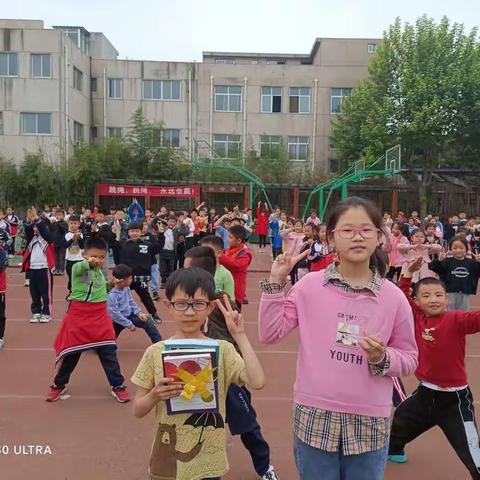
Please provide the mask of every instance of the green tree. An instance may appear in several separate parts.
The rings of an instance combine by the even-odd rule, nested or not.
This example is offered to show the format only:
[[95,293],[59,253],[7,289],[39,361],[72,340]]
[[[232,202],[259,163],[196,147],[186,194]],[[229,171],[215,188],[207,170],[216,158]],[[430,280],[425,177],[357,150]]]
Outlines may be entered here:
[[403,27],[399,18],[384,35],[384,42],[379,48],[369,67],[369,77],[343,103],[343,114],[336,120],[333,130],[333,139],[338,146],[341,159],[352,161],[364,156],[368,161],[380,155],[388,148],[398,143],[402,145],[403,163],[419,191],[419,201],[421,213],[426,214],[428,193],[433,173],[440,165],[463,166],[473,162],[480,150],[480,49],[476,28],[467,34],[461,24],[451,24],[446,17],[437,25],[433,19],[423,16],[413,25],[406,23]]

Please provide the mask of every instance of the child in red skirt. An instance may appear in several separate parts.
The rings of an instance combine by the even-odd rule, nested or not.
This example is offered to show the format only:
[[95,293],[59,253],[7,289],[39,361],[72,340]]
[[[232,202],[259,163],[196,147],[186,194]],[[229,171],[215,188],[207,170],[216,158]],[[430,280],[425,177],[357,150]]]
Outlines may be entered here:
[[83,255],[85,259],[75,264],[72,269],[72,291],[70,295],[71,304],[63,320],[54,344],[57,366],[54,381],[45,399],[50,402],[58,400],[65,391],[71,374],[75,368],[83,351],[91,349],[96,351],[112,389],[112,396],[120,403],[128,402],[130,397],[124,385],[124,378],[121,373],[116,353],[116,338],[112,321],[107,310],[107,291],[105,278],[101,269],[107,257],[108,247],[105,241],[101,238],[93,236],[86,240]]

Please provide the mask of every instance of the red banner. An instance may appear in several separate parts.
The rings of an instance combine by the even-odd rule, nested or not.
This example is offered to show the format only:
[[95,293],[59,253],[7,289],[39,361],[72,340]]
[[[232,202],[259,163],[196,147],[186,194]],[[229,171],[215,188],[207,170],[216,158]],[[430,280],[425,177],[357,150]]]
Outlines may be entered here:
[[197,185],[175,186],[139,186],[115,184],[96,184],[96,194],[100,196],[120,196],[139,197],[143,196],[160,197],[194,198],[199,196],[199,188]]

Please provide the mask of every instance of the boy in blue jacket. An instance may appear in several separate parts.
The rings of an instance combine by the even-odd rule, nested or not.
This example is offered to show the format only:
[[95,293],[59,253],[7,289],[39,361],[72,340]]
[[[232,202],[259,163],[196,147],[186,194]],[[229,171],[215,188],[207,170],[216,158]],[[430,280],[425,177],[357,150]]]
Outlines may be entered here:
[[133,279],[132,269],[128,266],[124,264],[118,264],[113,270],[113,278],[112,282],[114,287],[108,294],[107,304],[108,312],[114,323],[114,328],[117,339],[122,330],[126,328],[133,332],[138,328],[144,329],[146,333],[154,344],[162,339],[158,331],[153,320],[149,314],[141,313],[141,309],[137,305],[133,299],[130,287]]

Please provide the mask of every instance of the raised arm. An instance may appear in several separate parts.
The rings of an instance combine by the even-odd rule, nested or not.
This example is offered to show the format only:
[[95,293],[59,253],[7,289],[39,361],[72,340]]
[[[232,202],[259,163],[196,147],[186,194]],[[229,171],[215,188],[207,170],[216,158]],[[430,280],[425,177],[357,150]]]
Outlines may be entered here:
[[290,252],[278,256],[272,265],[270,277],[270,281],[262,285],[263,294],[260,301],[258,322],[259,336],[260,340],[264,343],[275,343],[279,341],[287,335],[298,326],[298,314],[296,306],[296,285],[291,289],[285,297],[283,290],[288,274],[297,262],[306,257],[308,250],[305,251],[298,255],[291,255],[295,250],[297,242],[294,242]]

